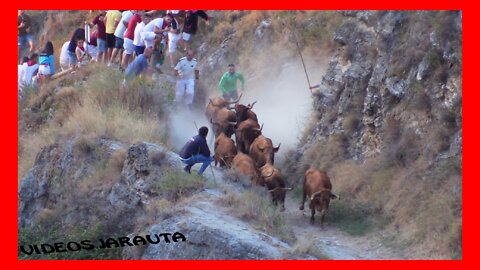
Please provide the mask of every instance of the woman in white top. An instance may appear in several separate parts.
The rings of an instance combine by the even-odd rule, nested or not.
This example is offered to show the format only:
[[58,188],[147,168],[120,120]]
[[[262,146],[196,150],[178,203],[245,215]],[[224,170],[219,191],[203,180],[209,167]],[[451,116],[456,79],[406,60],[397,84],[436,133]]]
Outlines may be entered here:
[[62,71],[63,71],[69,68],[70,64],[70,59],[69,59],[67,51],[70,43],[70,41],[66,41],[63,45],[61,51],[60,58],[59,60]]

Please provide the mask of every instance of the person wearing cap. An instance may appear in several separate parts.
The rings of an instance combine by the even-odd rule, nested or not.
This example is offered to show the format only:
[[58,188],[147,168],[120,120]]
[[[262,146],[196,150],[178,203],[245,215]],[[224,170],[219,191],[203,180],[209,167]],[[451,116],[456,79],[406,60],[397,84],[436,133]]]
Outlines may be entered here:
[[189,173],[191,173],[191,169],[194,164],[199,163],[203,163],[199,171],[198,170],[198,175],[202,175],[206,168],[210,165],[214,158],[210,156],[210,150],[207,144],[206,139],[208,132],[208,127],[202,126],[198,131],[198,135],[193,137],[184,145],[180,151],[179,156],[181,161],[185,164],[184,170]]

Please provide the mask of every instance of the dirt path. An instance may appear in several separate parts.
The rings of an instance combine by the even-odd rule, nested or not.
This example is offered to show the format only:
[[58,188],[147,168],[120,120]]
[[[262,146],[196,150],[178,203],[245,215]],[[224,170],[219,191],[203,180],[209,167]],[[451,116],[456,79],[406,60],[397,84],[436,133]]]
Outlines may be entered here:
[[288,221],[292,227],[296,237],[300,241],[310,241],[325,255],[330,259],[343,260],[362,259],[366,260],[375,259],[405,259],[401,255],[382,244],[380,233],[373,233],[363,236],[352,236],[333,227],[325,221],[323,231],[320,227],[319,219],[317,218],[315,224],[311,225],[309,221],[310,217],[310,213],[308,209],[308,199],[305,205],[305,210],[303,214],[299,209],[300,199],[296,199],[292,197],[287,197],[285,204],[286,209],[285,213]]

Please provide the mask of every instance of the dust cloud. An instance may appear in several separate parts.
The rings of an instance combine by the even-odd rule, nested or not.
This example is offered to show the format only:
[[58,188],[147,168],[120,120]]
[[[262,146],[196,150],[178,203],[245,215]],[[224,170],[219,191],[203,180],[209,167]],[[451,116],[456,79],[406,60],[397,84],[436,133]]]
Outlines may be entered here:
[[[269,55],[255,58],[253,54],[246,65],[237,64],[236,69],[244,75],[246,80],[245,88],[240,103],[247,104],[257,101],[253,110],[258,116],[259,124],[264,124],[262,132],[265,136],[271,138],[275,147],[281,142],[280,152],[276,155],[276,164],[281,166],[288,149],[296,147],[299,138],[313,113],[312,105],[313,99],[310,92],[300,57],[297,52],[285,52],[277,50]],[[210,128],[202,107],[200,111],[190,112],[185,109],[170,114],[170,145],[176,149],[181,148],[186,141],[198,132],[193,122],[197,122],[198,127],[204,125]],[[305,57],[308,74],[312,85],[319,84],[328,64],[327,59],[306,55]],[[213,135],[210,131],[207,140],[209,147],[213,152]],[[210,91],[209,97],[215,97],[220,95],[220,90]],[[219,74],[226,71],[219,71]]]

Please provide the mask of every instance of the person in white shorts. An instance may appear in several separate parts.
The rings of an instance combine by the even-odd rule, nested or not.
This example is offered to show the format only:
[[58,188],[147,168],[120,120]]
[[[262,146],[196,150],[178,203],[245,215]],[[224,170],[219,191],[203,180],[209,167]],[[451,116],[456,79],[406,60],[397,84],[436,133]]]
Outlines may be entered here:
[[172,68],[174,68],[174,55],[176,51],[178,41],[179,41],[181,37],[180,33],[179,24],[177,19],[179,12],[179,10],[168,10],[167,13],[171,18],[171,21],[168,34],[168,53],[170,61],[171,67]]
[[138,23],[142,21],[141,15],[144,13],[138,10],[133,10],[133,14],[130,19],[128,23],[127,28],[124,33],[124,41],[123,45],[124,51],[122,58],[121,70],[123,70],[127,67],[133,53],[135,49],[135,46],[133,45],[134,35],[135,29]]
[[162,35],[163,33],[168,31],[168,30],[167,26],[171,23],[171,18],[165,15],[164,14],[163,18],[157,18],[151,21],[143,28],[142,35],[146,47],[154,47],[155,43],[158,39],[163,37]]
[[[191,111],[192,105],[194,97],[195,80],[199,80],[199,71],[200,70],[196,69],[197,63],[197,59],[193,58],[194,54],[192,50],[188,50],[186,56],[186,57],[181,58],[175,67],[175,74],[177,78],[176,91],[176,96],[174,101],[178,104],[184,103],[188,106]],[[185,100],[183,103],[183,98]]]

